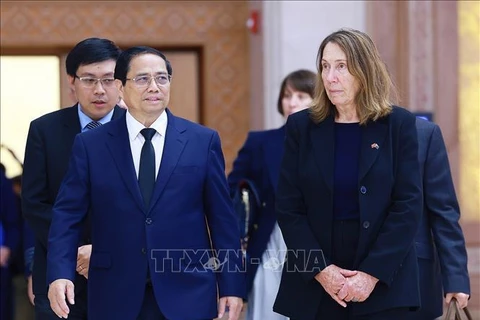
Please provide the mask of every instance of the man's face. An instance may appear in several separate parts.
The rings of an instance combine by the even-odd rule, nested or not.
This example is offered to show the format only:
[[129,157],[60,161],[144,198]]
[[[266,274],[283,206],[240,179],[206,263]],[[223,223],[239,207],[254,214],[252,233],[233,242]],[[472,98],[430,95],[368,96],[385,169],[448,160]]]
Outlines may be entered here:
[[[116,62],[113,60],[106,60],[106,61],[79,66],[77,70],[76,77],[68,77],[72,90],[81,106],[83,112],[93,120],[98,120],[102,118],[111,111],[119,100],[119,92],[113,80],[114,71]],[[98,82],[97,79],[103,79]]]
[[[129,112],[139,121],[143,123],[144,119],[153,119],[159,116],[165,109],[168,106],[170,94],[170,79],[163,84],[157,83],[156,78],[160,82],[166,78],[169,79],[165,62],[162,57],[152,54],[147,53],[135,57],[131,60],[129,70],[127,74],[127,83],[123,86],[120,81],[116,81],[125,103],[128,107]],[[147,79],[150,81],[145,81]]]

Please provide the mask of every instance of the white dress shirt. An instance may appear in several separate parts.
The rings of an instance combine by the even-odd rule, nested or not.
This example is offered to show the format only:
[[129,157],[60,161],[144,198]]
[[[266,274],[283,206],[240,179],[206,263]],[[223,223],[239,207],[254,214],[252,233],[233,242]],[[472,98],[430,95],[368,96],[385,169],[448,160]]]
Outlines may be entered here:
[[[127,109],[126,116],[126,123],[129,136],[129,140],[136,174],[138,179],[140,160],[141,152],[145,139],[140,131],[146,127],[135,119]],[[157,178],[163,152],[168,118],[165,110],[162,113],[150,127],[156,130],[156,132],[152,139],[152,143],[155,151],[155,176]]]

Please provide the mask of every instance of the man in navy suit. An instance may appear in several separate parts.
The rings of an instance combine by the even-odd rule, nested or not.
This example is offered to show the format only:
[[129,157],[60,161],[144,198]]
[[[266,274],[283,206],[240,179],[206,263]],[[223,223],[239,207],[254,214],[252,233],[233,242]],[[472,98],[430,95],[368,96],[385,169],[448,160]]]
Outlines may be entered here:
[[[53,210],[53,218],[49,239],[48,266],[49,297],[52,308],[59,317],[68,317],[71,305],[75,302],[73,282],[76,264],[76,242],[81,233],[81,224],[90,208],[92,230],[92,253],[90,262],[88,296],[89,319],[136,319],[143,320],[210,319],[223,316],[227,305],[230,320],[238,320],[245,290],[239,227],[234,214],[224,171],[224,160],[218,134],[212,130],[175,116],[166,109],[169,101],[172,67],[162,53],[150,47],[134,47],[122,52],[115,69],[115,80],[128,109],[126,115],[119,120],[78,136],[74,142],[70,165]],[[217,308],[217,296],[220,300]]]
[[423,181],[424,207],[420,226],[415,240],[420,276],[421,308],[418,312],[412,313],[411,320],[431,320],[442,315],[442,291],[445,296],[445,302],[449,303],[454,296],[461,308],[467,306],[470,291],[470,287],[467,266],[467,256],[464,237],[459,222],[460,212],[449,167],[447,152],[440,129],[436,124],[417,117],[416,123],[419,146],[419,159]]
[[[79,102],[73,106],[49,113],[31,122],[26,145],[22,186],[22,207],[25,218],[35,235],[35,247],[33,269],[33,285],[36,320],[58,319],[50,307],[47,295],[46,268],[48,235],[52,217],[52,208],[67,168],[73,142],[76,135],[94,128],[121,116],[126,112],[115,105],[119,100],[119,92],[114,82],[114,67],[121,50],[111,41],[106,39],[90,38],[78,43],[69,53],[66,60],[66,67],[70,88]],[[72,308],[69,319],[87,319],[86,289],[88,269],[78,269],[75,278],[77,302]],[[88,226],[75,244],[76,257],[82,262],[89,261],[91,250]]]

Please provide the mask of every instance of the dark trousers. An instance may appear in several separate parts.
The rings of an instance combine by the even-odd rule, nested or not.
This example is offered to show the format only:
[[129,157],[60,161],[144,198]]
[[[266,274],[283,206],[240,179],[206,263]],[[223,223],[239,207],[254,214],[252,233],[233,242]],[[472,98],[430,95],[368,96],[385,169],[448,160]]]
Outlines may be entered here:
[[[50,306],[50,302],[47,295],[43,294],[36,294],[34,299],[35,305],[35,320],[59,320],[58,316],[54,313]],[[68,318],[70,320],[88,320],[87,311],[87,306],[86,293],[82,293],[80,294],[76,294],[75,299],[75,304],[73,305],[68,304],[70,311]]]
[[151,284],[147,284],[145,289],[145,293],[143,302],[142,307],[137,320],[167,320],[163,315],[160,310],[158,306],[157,302],[155,298],[153,288]]
[[[356,254],[360,228],[358,220],[335,220],[333,224],[332,242],[333,244],[332,253],[332,263],[342,268],[352,270]],[[353,316],[351,308],[352,302],[347,303],[347,308],[341,306],[328,295],[325,295],[320,304],[316,318],[316,320],[325,320],[329,319],[342,320],[406,320],[409,313],[409,308],[398,308],[386,310],[378,313],[359,316]]]
[[[352,270],[356,253],[359,236],[359,220],[336,220],[333,222],[332,243],[332,263],[342,268]],[[328,295],[325,295],[321,301],[317,314],[316,319],[350,320],[350,303],[347,303],[347,307],[343,308]]]
[[[146,285],[144,298],[141,310],[136,320],[168,320],[161,312],[156,301],[153,288],[150,282],[149,284]],[[205,320],[211,320],[210,318]]]
[[0,267],[0,320],[13,320],[13,293],[12,278],[11,273],[8,267]]

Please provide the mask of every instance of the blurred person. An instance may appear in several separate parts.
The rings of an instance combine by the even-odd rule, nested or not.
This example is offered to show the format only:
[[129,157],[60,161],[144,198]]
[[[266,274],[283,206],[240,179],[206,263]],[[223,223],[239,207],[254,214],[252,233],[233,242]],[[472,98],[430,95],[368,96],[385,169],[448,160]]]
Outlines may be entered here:
[[224,316],[225,308],[229,307],[229,320],[239,319],[245,287],[240,248],[240,234],[229,195],[220,140],[217,132],[173,115],[168,109],[172,72],[172,66],[163,54],[156,49],[141,46],[128,49],[121,54],[115,68],[115,81],[128,108],[127,114],[120,119],[87,133],[78,135],[74,143],[68,172],[55,203],[49,239],[48,268],[49,297],[52,308],[59,317],[69,317],[70,308],[76,301],[73,282],[76,265],[76,239],[80,236],[82,223],[90,208],[92,231],[92,254],[89,267],[89,319],[136,319],[140,320],[183,319],[210,319]]
[[460,308],[467,307],[470,293],[470,284],[467,266],[467,254],[465,246],[465,240],[459,223],[460,211],[451,175],[447,152],[441,131],[438,125],[417,117],[416,124],[418,135],[420,171],[423,178],[423,199],[424,203],[420,225],[415,241],[416,252],[418,259],[421,299],[422,305],[419,311],[412,313],[406,320],[432,320],[443,315],[443,295],[447,305],[452,298],[456,299]]
[[[52,208],[67,168],[73,142],[77,134],[93,129],[121,116],[125,111],[115,105],[119,100],[119,92],[114,81],[114,67],[121,50],[109,39],[89,38],[79,42],[69,53],[66,60],[67,79],[78,103],[72,106],[45,115],[31,122],[26,145],[22,186],[22,206],[24,215],[35,236],[35,244],[33,270],[33,286],[36,320],[58,319],[51,309],[47,295],[48,289],[46,278],[48,237],[52,216]],[[75,278],[77,302],[71,309],[69,319],[87,319],[87,284],[88,268],[79,269]],[[84,232],[77,240],[77,255],[79,263],[88,264],[91,252],[88,222]]]
[[[275,197],[275,190],[277,185],[281,159],[283,152],[283,145],[285,134],[285,127],[283,126],[277,129],[250,132],[233,165],[232,171],[228,177],[228,181],[232,195],[233,195],[245,179],[251,181],[258,192],[261,205],[254,222],[255,226],[250,232],[248,240],[246,265],[247,271],[247,288],[248,298],[247,319],[261,319],[265,320],[284,319],[287,318],[273,311],[273,304],[279,287],[281,274],[281,264],[284,259],[286,247],[281,233],[276,222],[274,205]],[[286,120],[290,114],[309,108],[314,93],[315,83],[315,73],[308,70],[297,70],[287,75],[281,83],[277,106],[278,111]],[[281,263],[274,266],[277,261]]]
[[418,146],[414,115],[400,107],[393,106],[390,98],[394,86],[373,42],[365,33],[351,29],[342,29],[327,36],[321,43],[317,57],[318,72],[314,100],[311,108],[291,115],[287,120],[285,145],[276,198],[277,219],[288,249],[279,290],[273,310],[294,319],[370,319],[405,319],[411,310],[420,307],[417,260],[414,246],[422,205],[421,182],[418,159]]
[[20,227],[16,202],[16,198],[13,189],[12,181],[6,177],[4,170],[0,170],[0,257],[0,320],[13,320],[14,306],[12,276],[12,270],[11,266],[12,260],[12,255],[15,251],[18,245],[20,236]]
[[[19,223],[19,243],[16,250],[12,255],[11,270],[13,278],[13,286],[14,294],[13,298],[14,310],[14,319],[23,320],[29,320],[35,318],[32,295],[31,291],[32,287],[32,279],[30,267],[33,259],[34,243],[34,237],[33,232],[27,225],[25,220],[24,220],[21,208],[21,186],[22,176],[18,175],[11,179],[16,200],[17,208],[17,212]],[[14,157],[23,169],[23,165],[15,155]],[[30,255],[25,254],[25,248],[29,248]]]

